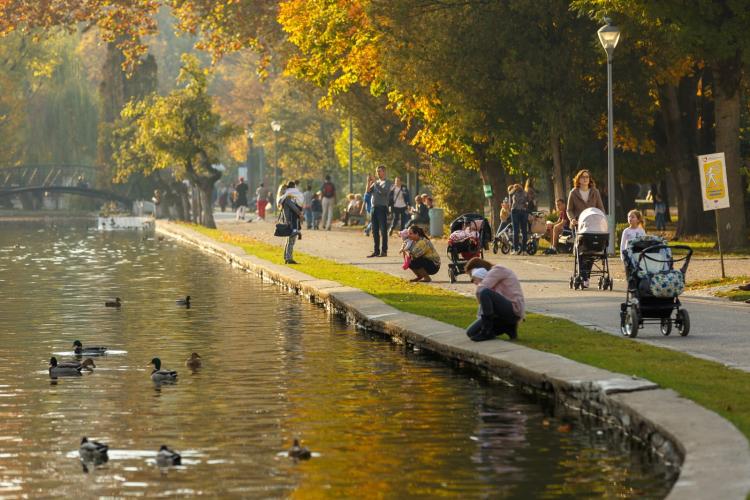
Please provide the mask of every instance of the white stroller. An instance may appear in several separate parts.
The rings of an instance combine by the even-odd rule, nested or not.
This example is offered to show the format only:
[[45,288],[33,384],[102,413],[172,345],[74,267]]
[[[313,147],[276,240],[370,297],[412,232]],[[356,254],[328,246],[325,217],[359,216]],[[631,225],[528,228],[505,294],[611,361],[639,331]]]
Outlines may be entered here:
[[576,290],[584,288],[584,281],[579,264],[582,259],[588,260],[591,264],[589,279],[599,276],[598,285],[599,290],[613,289],[613,280],[610,275],[608,263],[607,249],[609,242],[609,231],[607,217],[599,208],[589,208],[580,213],[574,241],[574,269],[569,284],[571,289],[575,288]]

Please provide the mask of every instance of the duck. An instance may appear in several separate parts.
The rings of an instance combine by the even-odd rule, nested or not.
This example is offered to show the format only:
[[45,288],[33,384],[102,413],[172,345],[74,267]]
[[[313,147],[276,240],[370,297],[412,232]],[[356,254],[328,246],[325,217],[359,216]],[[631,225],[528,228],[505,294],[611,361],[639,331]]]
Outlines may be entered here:
[[75,354],[80,356],[81,355],[96,356],[101,355],[105,355],[108,347],[100,346],[88,346],[84,348],[80,340],[75,340],[73,344]]
[[59,365],[56,357],[51,357],[49,363],[49,374],[52,378],[68,376],[81,376],[82,367],[78,365],[65,364]]
[[106,301],[105,303],[105,307],[109,307],[120,308],[122,304],[121,305],[121,301],[120,297],[116,297],[113,301]]
[[154,369],[151,374],[151,377],[154,382],[160,383],[164,383],[175,382],[177,378],[177,372],[171,370],[161,369],[161,360],[158,358],[152,358],[150,365],[154,365]]
[[83,437],[79,448],[79,455],[83,463],[92,462],[96,465],[108,462],[108,445],[97,441],[90,440],[86,437]]
[[309,449],[300,445],[299,439],[295,438],[293,441],[293,446],[289,449],[288,454],[289,457],[292,458],[305,460],[310,459],[312,455]]
[[188,308],[190,308],[191,305],[190,300],[191,302],[191,298],[188,294],[184,299],[177,299],[176,301],[176,305]]
[[186,367],[192,370],[200,369],[202,365],[202,360],[200,355],[195,352],[193,352],[189,358],[185,362]]
[[161,445],[159,452],[158,451],[156,460],[159,467],[164,468],[171,466],[181,465],[181,455],[168,447],[167,445]]
[[76,360],[72,361],[68,361],[58,362],[57,365],[59,367],[68,367],[79,368],[93,373],[93,369],[97,367],[96,366],[92,358],[87,358],[82,361],[78,361]]

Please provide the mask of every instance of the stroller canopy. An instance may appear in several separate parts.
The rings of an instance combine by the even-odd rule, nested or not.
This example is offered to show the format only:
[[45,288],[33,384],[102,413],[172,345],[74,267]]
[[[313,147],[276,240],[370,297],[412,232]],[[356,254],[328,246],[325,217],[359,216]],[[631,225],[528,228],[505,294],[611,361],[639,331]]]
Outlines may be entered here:
[[607,216],[600,210],[594,207],[585,209],[580,215],[578,222],[578,233],[583,234],[590,233],[605,234],[609,232]]

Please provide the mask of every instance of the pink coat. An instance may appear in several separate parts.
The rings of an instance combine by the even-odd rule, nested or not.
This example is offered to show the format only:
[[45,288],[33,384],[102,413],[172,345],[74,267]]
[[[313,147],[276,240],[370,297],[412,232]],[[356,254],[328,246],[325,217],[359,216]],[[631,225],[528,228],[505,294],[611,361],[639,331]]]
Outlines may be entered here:
[[514,313],[522,320],[525,315],[525,301],[520,283],[514,272],[509,268],[499,265],[495,265],[489,271],[477,288],[477,295],[483,287],[491,289],[509,300],[512,304]]

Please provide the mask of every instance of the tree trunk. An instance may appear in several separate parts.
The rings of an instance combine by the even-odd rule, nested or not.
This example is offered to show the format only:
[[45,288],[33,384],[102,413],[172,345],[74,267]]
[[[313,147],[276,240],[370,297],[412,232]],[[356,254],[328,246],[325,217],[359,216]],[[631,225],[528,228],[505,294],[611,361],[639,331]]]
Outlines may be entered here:
[[747,242],[744,196],[741,171],[742,163],[740,152],[740,86],[741,72],[739,57],[718,63],[713,69],[715,109],[716,151],[724,153],[725,157],[727,177],[725,183],[729,192],[730,207],[719,211],[718,215],[720,235],[723,249],[728,250],[735,250],[746,246]]
[[553,167],[552,177],[554,185],[554,198],[551,204],[553,206],[556,199],[567,199],[564,186],[563,169],[560,136],[553,131],[550,138],[550,143],[552,155]]
[[488,158],[483,156],[480,160],[480,164],[479,169],[481,178],[484,185],[490,185],[492,188],[492,197],[488,198],[490,205],[490,222],[493,228],[497,227],[499,223],[499,211],[500,203],[505,196],[506,192],[505,170],[500,162],[499,158]]
[[200,219],[200,224],[205,227],[215,229],[216,227],[215,221],[213,215],[213,207],[212,202],[214,182],[209,183],[205,182],[199,186],[200,204],[201,208]]
[[[695,158],[697,145],[689,139],[695,136],[695,130],[687,128],[691,122],[691,117],[695,117],[696,108],[694,99],[696,86],[695,78],[689,77],[680,82],[680,94],[675,86],[665,85],[659,89],[666,144],[666,154],[670,167],[670,173],[674,179],[677,190],[676,194],[679,217],[675,236],[680,237],[704,233],[712,227],[709,217],[703,212],[700,200],[700,187],[697,164]],[[679,95],[685,95],[687,100],[680,99]]]

